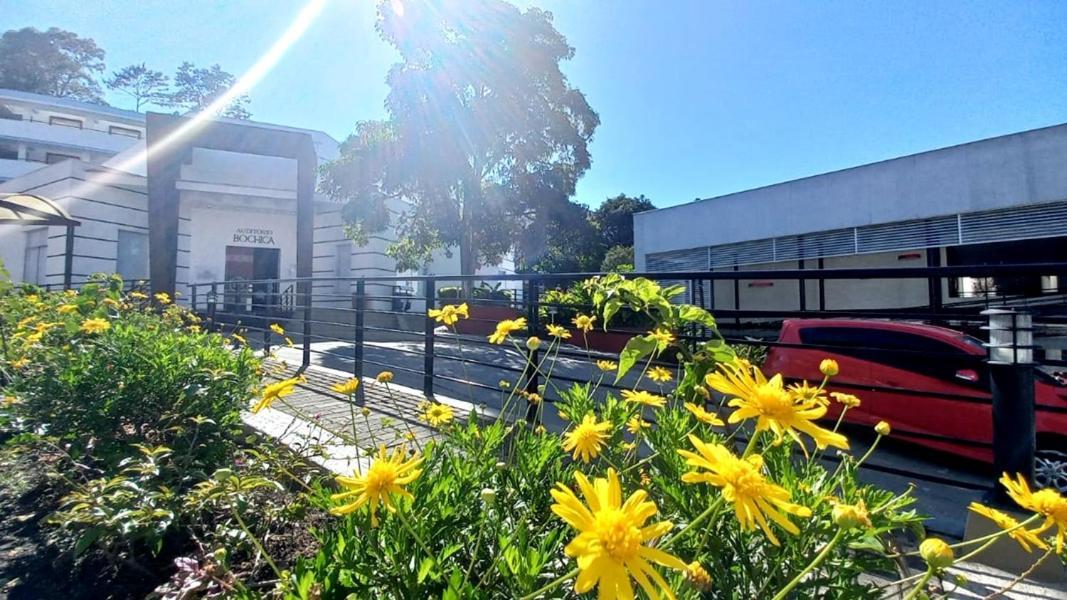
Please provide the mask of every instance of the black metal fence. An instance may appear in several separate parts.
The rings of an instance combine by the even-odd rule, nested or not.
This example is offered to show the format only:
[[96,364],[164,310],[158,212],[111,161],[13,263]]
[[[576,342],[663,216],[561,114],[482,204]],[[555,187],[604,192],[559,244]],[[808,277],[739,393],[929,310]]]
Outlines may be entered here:
[[[989,307],[1003,307],[1030,315],[1037,365],[1024,367],[1036,371],[1037,386],[1058,394],[1063,347],[1067,346],[1067,297],[1059,292],[1058,278],[1067,276],[1067,263],[1018,265],[865,269],[688,272],[629,274],[685,287],[680,300],[710,310],[724,338],[756,362],[769,354],[781,364],[806,363],[816,378],[819,356],[840,356],[868,370],[862,374],[842,373],[832,386],[871,399],[870,419],[894,420],[894,437],[974,460],[973,476],[903,460],[869,463],[867,470],[977,495],[988,490],[993,480],[988,464],[993,450],[992,376],[985,348]],[[364,377],[389,369],[397,382],[429,397],[445,396],[498,409],[504,396],[501,380],[543,392],[546,425],[564,426],[550,406],[559,398],[559,387],[601,378],[596,360],[615,360],[628,337],[645,333],[649,326],[636,316],[585,335],[571,327],[572,338],[559,347],[548,388],[531,364],[539,364],[542,350],[528,350],[522,343],[529,334],[547,340],[548,324],[569,326],[572,315],[595,310],[580,293],[564,293],[592,274],[527,274],[515,275],[325,278],[203,283],[190,286],[189,304],[215,329],[246,332],[250,341],[267,348],[279,347],[279,356],[305,367],[316,364]],[[1067,451],[1067,429],[1054,424],[1067,421],[1067,391],[1058,405],[1040,393],[1035,407],[1037,450]],[[491,345],[486,336],[499,320],[524,316],[528,327],[515,344]],[[999,294],[989,281],[1037,276],[1047,283],[1037,294]],[[429,318],[426,310],[466,301],[471,313],[452,330]],[[887,324],[953,329],[962,334],[963,346],[942,344],[937,335],[904,335]],[[630,375],[617,383],[605,377],[603,390],[642,388],[657,391],[656,383]],[[907,411],[926,412],[926,422],[945,421],[947,431],[908,423]],[[799,337],[782,338],[783,322],[806,319]],[[861,325],[849,335],[835,335],[835,325],[843,319]],[[709,332],[695,329],[678,333],[685,340],[704,340]],[[879,377],[883,370],[915,374],[897,381]],[[675,370],[674,357],[665,355],[652,364]],[[981,281],[981,294],[966,291],[968,281]],[[967,435],[956,427],[969,419],[974,431]],[[285,335],[274,333],[272,323],[283,327]]]

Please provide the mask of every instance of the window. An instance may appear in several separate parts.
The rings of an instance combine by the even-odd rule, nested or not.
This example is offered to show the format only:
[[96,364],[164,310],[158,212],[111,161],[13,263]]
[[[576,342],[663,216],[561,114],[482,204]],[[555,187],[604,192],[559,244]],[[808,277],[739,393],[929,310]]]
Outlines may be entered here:
[[109,127],[109,134],[129,137],[137,139],[141,139],[141,134],[140,130],[113,125]]
[[79,129],[83,128],[83,121],[79,119],[66,117],[54,116],[49,116],[49,124],[68,127],[80,128]]
[[48,228],[38,228],[26,232],[26,247],[24,256],[23,277],[23,282],[41,285],[46,283],[47,254],[48,238]]
[[19,157],[18,147],[14,144],[8,143],[0,143],[0,159],[13,160],[17,160]]
[[918,334],[876,328],[848,327],[813,327],[800,330],[801,343],[827,347],[825,351],[943,379],[954,379],[958,369],[974,369],[984,377],[981,352],[985,350],[980,342],[971,338],[963,339],[978,350],[979,354],[970,354],[953,345]]
[[[334,276],[340,278],[347,278],[351,277],[351,247],[350,243],[336,244],[335,251],[335,265]],[[335,283],[335,293],[339,295],[348,295],[350,292],[350,281],[347,279],[338,279]]]
[[116,272],[126,281],[132,281],[148,278],[148,235],[139,231],[119,230],[118,235]]
[[46,155],[46,164],[54,164],[68,160],[80,160],[80,156],[77,156],[59,153],[55,153],[48,152]]

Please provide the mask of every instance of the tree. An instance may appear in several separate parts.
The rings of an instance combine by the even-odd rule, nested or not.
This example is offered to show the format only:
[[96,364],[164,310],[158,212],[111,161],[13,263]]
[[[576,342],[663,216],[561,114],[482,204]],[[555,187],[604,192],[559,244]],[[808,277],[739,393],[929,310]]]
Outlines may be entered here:
[[[174,77],[174,90],[169,99],[170,104],[194,112],[203,110],[225,93],[234,85],[235,79],[233,75],[225,71],[217,64],[204,68],[198,68],[190,62],[183,62],[179,67]],[[241,95],[217,113],[221,116],[242,119],[249,119],[251,114],[247,107],[249,100],[248,95]]]
[[634,250],[633,246],[626,246],[618,245],[610,248],[605,254],[600,267],[600,272],[630,272],[634,270]]
[[636,197],[629,197],[622,193],[617,196],[606,200],[594,212],[592,218],[608,247],[621,246],[633,246],[634,242],[633,225],[633,214],[640,212],[655,209],[653,203],[643,195]]
[[31,26],[22,29],[6,31],[0,38],[0,87],[103,104],[102,91],[96,77],[104,70],[105,51],[97,46],[95,41],[54,27],[43,32]]
[[109,89],[121,92],[131,97],[134,101],[134,110],[139,112],[144,105],[151,104],[161,107],[167,107],[171,105],[171,97],[169,89],[169,78],[160,71],[148,69],[144,63],[127,66],[115,72],[104,82]]
[[[591,166],[587,145],[600,121],[581,92],[570,86],[558,63],[573,56],[573,50],[552,25],[552,14],[533,7],[523,11],[502,0],[416,0],[400,3],[380,2],[378,32],[402,57],[386,76],[390,90],[385,103],[390,117],[386,123],[362,124],[345,145],[342,158],[326,169],[325,186],[332,196],[353,206],[345,213],[356,218],[353,230],[383,228],[394,222],[399,240],[389,251],[405,266],[426,261],[435,248],[458,249],[462,274],[472,274],[481,264],[493,264],[516,245],[516,240],[528,226],[548,227],[548,213],[567,204],[579,177]],[[396,218],[381,210],[381,204],[402,197],[406,206]],[[360,215],[386,215],[379,221],[358,221]]]
[[599,270],[605,249],[600,236],[590,219],[591,212],[586,206],[573,202],[554,207],[551,211],[545,211],[547,222],[542,226],[528,226],[520,237],[517,252],[522,270],[534,272],[589,272]]

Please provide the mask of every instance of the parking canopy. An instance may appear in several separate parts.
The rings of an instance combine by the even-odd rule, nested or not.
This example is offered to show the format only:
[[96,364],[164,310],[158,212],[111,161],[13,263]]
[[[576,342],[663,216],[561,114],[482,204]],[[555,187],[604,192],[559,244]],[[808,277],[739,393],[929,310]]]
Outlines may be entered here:
[[0,193],[0,224],[20,224],[28,226],[42,226],[46,225],[67,226],[76,226],[80,224],[55,202],[38,195],[15,193]]

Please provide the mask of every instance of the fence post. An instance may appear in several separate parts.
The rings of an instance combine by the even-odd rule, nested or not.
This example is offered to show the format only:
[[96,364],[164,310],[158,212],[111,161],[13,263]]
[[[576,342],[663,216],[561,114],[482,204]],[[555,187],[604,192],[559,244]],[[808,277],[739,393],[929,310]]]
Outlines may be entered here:
[[435,307],[436,280],[433,276],[424,280],[424,296],[425,302],[424,311],[424,367],[423,390],[424,396],[428,399],[434,398],[434,350],[435,320],[428,316],[428,311]]
[[217,305],[217,284],[213,282],[211,285],[211,290],[208,297],[208,313],[209,327],[213,332],[217,329],[215,320]]
[[198,301],[197,290],[198,285],[194,283],[190,284],[191,292],[191,299],[190,297],[191,305],[191,311],[196,314],[197,310],[197,305]]
[[301,368],[305,369],[310,365],[311,349],[311,300],[312,283],[310,279],[302,279],[298,285],[298,290],[303,290],[300,292],[303,309],[303,326],[302,333],[303,337],[302,350],[302,361]]
[[[1035,369],[1033,361],[1033,339],[1031,315],[1009,309],[995,308],[981,312],[990,319],[987,328],[990,334],[988,361],[992,399],[994,474],[1008,473],[1012,475],[1022,473],[1029,482],[1033,480],[1036,443],[1035,408]],[[1004,489],[996,484],[993,495],[995,500],[1011,504]]]
[[[523,292],[523,300],[526,305],[528,332],[531,337],[540,334],[538,292],[539,284],[535,279],[531,278],[526,281]],[[538,393],[539,381],[537,366],[539,362],[539,350],[527,348],[528,358],[526,370],[526,383],[525,388],[528,393]],[[526,421],[531,424],[535,424],[538,412],[538,406],[533,403],[527,403]],[[541,403],[546,400],[542,396]]]
[[[356,281],[356,287],[354,299],[354,352],[353,377],[362,383],[364,372],[364,351],[365,299],[365,280],[361,278]],[[362,405],[364,401],[364,386],[360,385],[356,390],[356,402]]]

